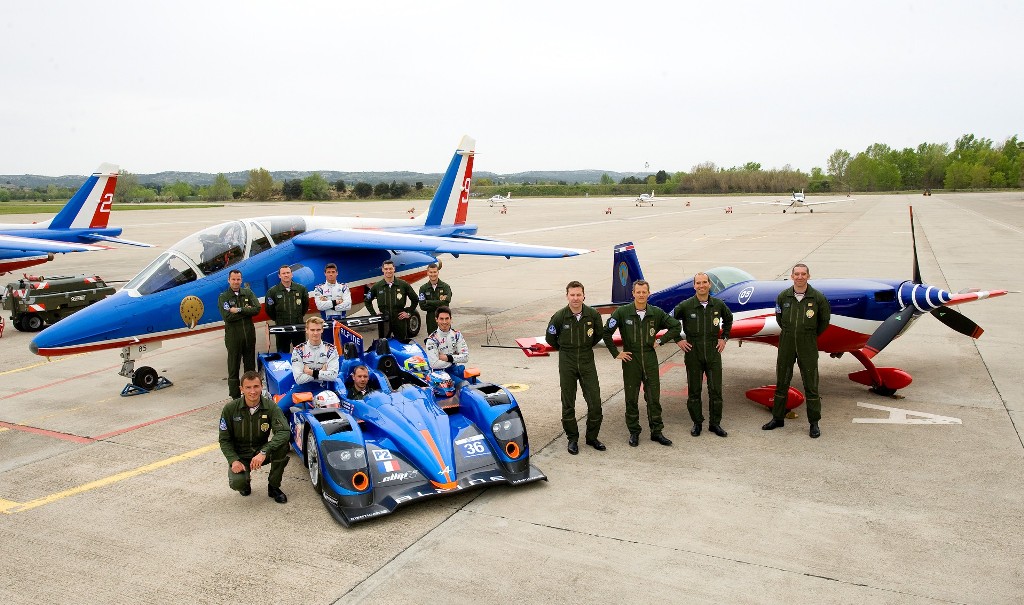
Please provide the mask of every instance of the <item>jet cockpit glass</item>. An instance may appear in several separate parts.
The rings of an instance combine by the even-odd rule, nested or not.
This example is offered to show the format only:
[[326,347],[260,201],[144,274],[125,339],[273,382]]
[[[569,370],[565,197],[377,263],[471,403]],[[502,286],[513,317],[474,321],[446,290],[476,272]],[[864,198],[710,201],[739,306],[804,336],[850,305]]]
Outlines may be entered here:
[[711,289],[710,293],[713,295],[738,283],[754,280],[753,276],[745,271],[734,267],[717,267],[706,271],[711,283]]
[[150,294],[195,281],[197,277],[195,270],[185,261],[172,252],[165,252],[134,278],[125,286],[125,290],[135,290],[142,295]]
[[269,232],[275,244],[279,244],[292,238],[306,231],[306,223],[304,218],[295,216],[283,216],[262,220],[261,223]]
[[241,221],[233,221],[211,227],[196,233],[178,242],[170,248],[192,261],[205,276],[238,263],[244,258],[246,241],[246,227]]

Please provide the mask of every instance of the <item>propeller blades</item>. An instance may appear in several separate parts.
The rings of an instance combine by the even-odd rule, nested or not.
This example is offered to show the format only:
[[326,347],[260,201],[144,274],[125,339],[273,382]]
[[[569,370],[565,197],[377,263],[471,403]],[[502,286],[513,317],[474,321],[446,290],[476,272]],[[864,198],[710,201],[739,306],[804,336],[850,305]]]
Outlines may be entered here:
[[918,284],[924,283],[923,282],[921,275],[916,244],[916,235],[913,216],[913,209],[911,205],[909,208],[910,216],[913,256],[913,283]]
[[973,321],[954,309],[946,307],[942,307],[932,311],[931,314],[948,327],[960,333],[976,339],[981,336],[984,330]]
[[876,355],[909,326],[910,322],[916,310],[913,306],[908,306],[888,317],[876,330],[871,336],[863,349],[864,354],[870,359]]

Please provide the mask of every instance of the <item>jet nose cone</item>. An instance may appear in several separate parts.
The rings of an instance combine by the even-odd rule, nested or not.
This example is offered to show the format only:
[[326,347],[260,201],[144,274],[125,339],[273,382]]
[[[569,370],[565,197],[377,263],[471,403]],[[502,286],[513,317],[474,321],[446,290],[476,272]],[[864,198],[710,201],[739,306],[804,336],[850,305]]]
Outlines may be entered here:
[[899,291],[899,301],[902,307],[913,306],[920,312],[927,312],[942,306],[949,302],[952,298],[952,294],[940,288],[926,284],[916,284],[908,282],[901,285]]
[[118,292],[63,319],[47,328],[35,336],[29,346],[30,351],[36,355],[53,356],[83,351],[83,347],[107,340],[126,324],[129,315],[119,308],[128,295]]

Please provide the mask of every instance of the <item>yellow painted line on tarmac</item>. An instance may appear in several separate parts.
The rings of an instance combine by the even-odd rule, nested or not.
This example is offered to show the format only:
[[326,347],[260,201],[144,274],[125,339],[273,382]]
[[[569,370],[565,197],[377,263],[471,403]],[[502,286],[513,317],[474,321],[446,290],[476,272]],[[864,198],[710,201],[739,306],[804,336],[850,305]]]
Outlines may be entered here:
[[94,481],[21,504],[16,503],[12,506],[3,505],[6,501],[0,501],[0,512],[7,514],[22,512],[50,504],[65,498],[103,487],[134,477],[213,451],[219,447],[219,443],[214,443],[209,445],[181,454],[164,459],[150,464]]
[[0,499],[0,512],[6,512],[10,509],[14,507],[19,506],[19,503],[7,500]]
[[16,424],[27,425],[51,418],[57,416],[83,409],[83,405],[78,407],[70,408],[58,411],[48,414],[25,419],[24,419]]
[[85,353],[78,353],[54,358],[47,357],[44,361],[22,367],[0,372],[0,376],[11,374],[28,370],[48,364],[57,363],[76,357],[83,355]]

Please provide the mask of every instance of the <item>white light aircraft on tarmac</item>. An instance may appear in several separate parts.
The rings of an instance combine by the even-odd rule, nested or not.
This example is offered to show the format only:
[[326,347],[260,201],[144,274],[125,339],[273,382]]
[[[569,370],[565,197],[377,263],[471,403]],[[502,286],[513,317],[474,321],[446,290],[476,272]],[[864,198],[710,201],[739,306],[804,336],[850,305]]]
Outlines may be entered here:
[[783,213],[790,209],[797,210],[795,209],[807,207],[812,214],[813,212],[813,206],[828,204],[843,203],[853,201],[854,198],[837,199],[814,201],[807,201],[804,191],[794,192],[788,201],[762,202],[752,202],[758,204],[778,206],[783,206]]
[[511,201],[512,201],[511,192],[508,192],[506,196],[502,196],[499,194],[492,196],[489,200],[489,204],[492,208],[496,205],[503,205]]

